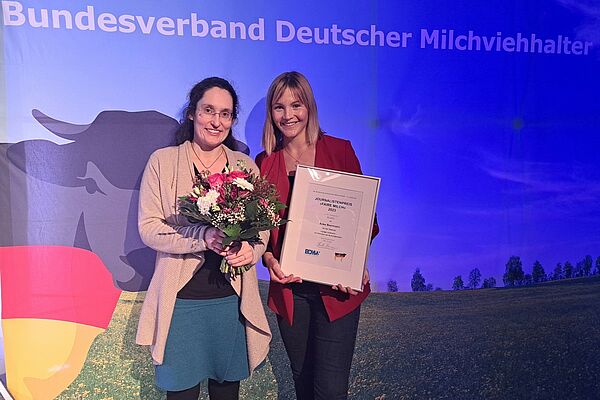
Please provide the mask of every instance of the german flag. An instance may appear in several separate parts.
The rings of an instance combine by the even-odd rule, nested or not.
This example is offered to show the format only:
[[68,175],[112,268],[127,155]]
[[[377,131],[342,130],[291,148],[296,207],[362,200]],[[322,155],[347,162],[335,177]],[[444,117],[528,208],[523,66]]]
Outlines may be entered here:
[[88,250],[59,246],[24,246],[20,247],[0,247],[0,273],[2,304],[2,326],[4,338],[5,364],[8,390],[15,399],[54,399],[79,375],[94,338],[107,329],[121,291],[114,286],[112,276],[98,256]]

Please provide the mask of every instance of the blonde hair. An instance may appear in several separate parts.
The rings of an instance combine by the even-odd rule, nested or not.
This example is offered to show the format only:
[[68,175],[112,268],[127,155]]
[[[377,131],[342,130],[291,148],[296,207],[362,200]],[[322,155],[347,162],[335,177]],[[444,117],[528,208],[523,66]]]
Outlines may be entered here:
[[318,119],[318,115],[317,106],[311,86],[305,76],[300,73],[295,71],[285,72],[276,77],[269,87],[266,100],[266,115],[263,129],[262,144],[268,156],[281,144],[282,134],[275,125],[272,114],[272,109],[273,103],[279,100],[287,88],[291,91],[294,97],[306,107],[308,112],[308,119],[306,131],[307,144],[315,143],[321,131]]

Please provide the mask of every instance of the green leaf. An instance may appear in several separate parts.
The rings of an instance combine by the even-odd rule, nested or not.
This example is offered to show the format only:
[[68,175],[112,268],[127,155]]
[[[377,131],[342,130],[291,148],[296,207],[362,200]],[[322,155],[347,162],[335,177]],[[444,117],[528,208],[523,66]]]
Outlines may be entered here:
[[276,212],[280,212],[279,211],[286,208],[287,207],[284,203],[277,201],[275,204],[275,208]]
[[249,228],[249,229],[245,231],[240,234],[240,239],[245,240],[246,240],[257,237],[259,232],[259,231],[257,228],[253,227],[254,228]]
[[241,231],[241,227],[238,225],[230,225],[226,227],[223,230],[226,235],[231,238],[238,238],[240,235]]
[[253,220],[257,219],[258,209],[258,200],[255,200],[247,204],[245,211],[245,215],[247,219],[252,220]]

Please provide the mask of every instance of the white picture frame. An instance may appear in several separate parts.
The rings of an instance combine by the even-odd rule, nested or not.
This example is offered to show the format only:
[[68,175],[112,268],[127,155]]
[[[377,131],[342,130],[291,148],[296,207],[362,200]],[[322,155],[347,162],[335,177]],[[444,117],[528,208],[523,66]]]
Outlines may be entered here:
[[369,251],[373,224],[380,182],[380,178],[303,165],[298,165],[296,171],[280,261],[283,273],[301,277],[304,280],[329,285],[341,285],[359,291],[363,290],[363,275]]

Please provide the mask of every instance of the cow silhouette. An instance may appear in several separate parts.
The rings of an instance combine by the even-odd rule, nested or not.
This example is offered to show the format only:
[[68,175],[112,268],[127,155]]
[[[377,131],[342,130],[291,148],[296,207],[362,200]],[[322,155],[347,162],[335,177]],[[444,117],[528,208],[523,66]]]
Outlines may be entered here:
[[[157,149],[174,144],[175,132],[179,125],[176,119],[155,111],[128,112],[124,111],[102,111],[91,124],[77,125],[54,119],[34,109],[31,114],[43,126],[55,135],[71,142],[59,144],[46,140],[27,140],[16,143],[0,143],[0,216],[4,226],[0,238],[0,246],[47,245],[72,246],[89,250],[97,254],[112,274],[116,287],[128,291],[146,290],[153,272],[155,252],[142,243],[137,230],[137,215],[140,179],[145,165],[151,153]],[[248,153],[248,147],[237,140],[236,149]]]

